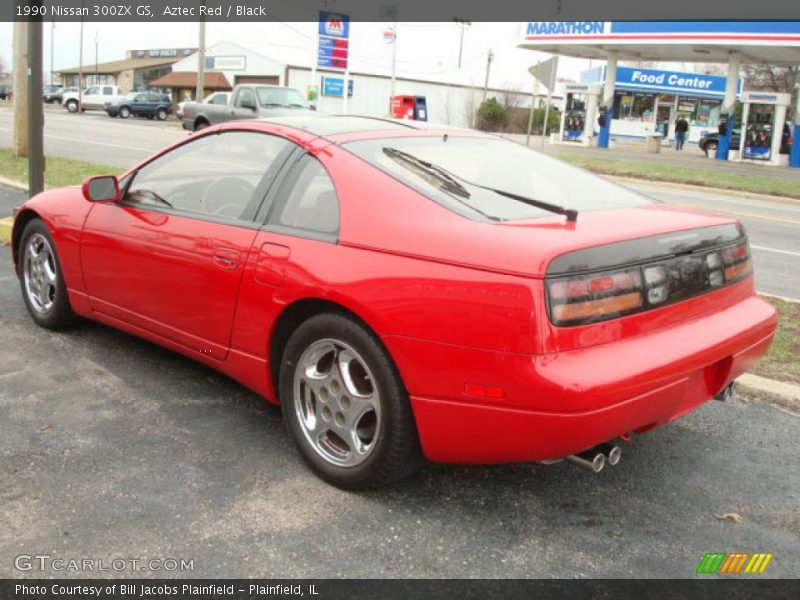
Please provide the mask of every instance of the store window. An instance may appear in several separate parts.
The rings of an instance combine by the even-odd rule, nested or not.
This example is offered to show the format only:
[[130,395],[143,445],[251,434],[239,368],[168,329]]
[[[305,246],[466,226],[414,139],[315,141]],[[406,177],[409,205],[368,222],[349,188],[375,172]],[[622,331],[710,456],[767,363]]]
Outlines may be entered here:
[[641,92],[623,91],[615,92],[614,113],[614,118],[626,120],[651,121],[653,117],[653,112],[655,99],[655,95]]

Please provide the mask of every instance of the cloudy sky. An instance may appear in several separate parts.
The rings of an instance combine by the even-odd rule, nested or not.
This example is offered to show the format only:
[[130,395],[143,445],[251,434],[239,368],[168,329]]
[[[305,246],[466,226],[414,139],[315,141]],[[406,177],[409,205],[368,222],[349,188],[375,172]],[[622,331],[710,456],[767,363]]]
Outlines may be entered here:
[[[490,86],[529,89],[533,80],[527,73],[527,67],[550,56],[541,53],[515,48],[519,23],[475,23],[465,31],[461,73],[467,73],[477,84],[482,85],[486,66],[487,53],[491,49],[495,56],[491,71]],[[95,63],[95,38],[97,42],[99,62],[122,59],[126,49],[192,47],[198,44],[198,25],[194,23],[101,23],[87,22],[84,26],[84,66]],[[455,23],[414,23],[398,23],[397,54],[398,70],[421,79],[435,79],[444,74],[452,74],[457,70],[460,29]],[[226,39],[267,48],[271,45],[279,51],[308,56],[306,65],[312,61],[316,40],[317,23],[221,23],[209,22],[206,31],[207,46]],[[391,61],[391,46],[383,40],[384,23],[353,23],[351,27],[351,51],[355,57],[389,74]],[[54,33],[54,69],[78,66],[80,23],[57,23]],[[0,54],[8,70],[12,57],[13,23],[0,23]],[[577,79],[579,73],[589,66],[586,60],[561,58],[558,77]],[[44,26],[44,49],[45,71],[50,71],[51,24],[47,22]]]

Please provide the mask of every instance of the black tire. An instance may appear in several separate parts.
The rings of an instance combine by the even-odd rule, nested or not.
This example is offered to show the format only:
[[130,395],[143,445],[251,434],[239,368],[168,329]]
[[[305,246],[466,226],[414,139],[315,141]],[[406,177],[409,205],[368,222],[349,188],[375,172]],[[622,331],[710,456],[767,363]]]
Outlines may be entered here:
[[[362,324],[344,315],[326,313],[314,316],[301,324],[290,337],[284,352],[280,370],[279,393],[286,427],[305,461],[315,473],[328,483],[343,489],[358,490],[378,487],[402,480],[414,474],[423,462],[418,436],[408,396],[398,372],[389,354],[374,334]],[[324,457],[307,436],[295,400],[297,366],[308,348],[327,341],[343,343],[358,354],[373,377],[364,377],[377,393],[380,414],[373,432],[371,449],[360,463],[350,466],[339,466]],[[327,406],[334,406],[333,402],[342,403],[335,395],[329,395]],[[341,396],[347,396],[346,385],[342,385]]]
[[703,149],[707,156],[715,158],[718,146],[717,142],[713,141],[708,141],[705,145]]
[[[55,330],[68,326],[74,322],[75,316],[71,308],[56,248],[48,229],[41,219],[35,218],[26,225],[21,235],[18,249],[20,280],[20,286],[24,302],[33,320],[39,325],[46,328]],[[34,242],[43,238],[48,244],[51,259],[47,260],[49,267],[55,272],[55,281],[52,285],[52,293],[47,295],[53,304],[47,309],[37,308],[31,292],[29,293],[30,277],[26,262],[30,260],[28,245],[32,238]]]
[[126,106],[122,106],[119,110],[119,116],[124,119],[130,118],[129,117],[131,113],[131,112],[130,108]]
[[202,119],[199,120],[195,122],[194,131],[199,131],[206,128],[207,127],[209,127],[209,123],[206,121]]
[[148,120],[153,120],[154,116],[153,114],[148,114],[147,117]]
[[167,117],[167,113],[166,109],[162,108],[158,108],[156,111],[155,115],[158,120],[162,121],[166,119]]
[[79,104],[77,100],[68,100],[66,104],[65,105],[67,109],[70,113],[74,113],[78,112],[78,108]]

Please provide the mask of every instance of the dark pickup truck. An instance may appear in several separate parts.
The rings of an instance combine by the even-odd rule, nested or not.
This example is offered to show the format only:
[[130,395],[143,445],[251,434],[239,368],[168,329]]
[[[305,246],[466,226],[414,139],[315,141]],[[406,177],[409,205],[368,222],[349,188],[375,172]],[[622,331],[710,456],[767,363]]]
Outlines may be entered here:
[[296,115],[313,112],[301,93],[295,89],[272,85],[256,84],[240,84],[235,86],[227,104],[223,105],[193,102],[186,103],[183,108],[183,128],[194,131],[226,121]]

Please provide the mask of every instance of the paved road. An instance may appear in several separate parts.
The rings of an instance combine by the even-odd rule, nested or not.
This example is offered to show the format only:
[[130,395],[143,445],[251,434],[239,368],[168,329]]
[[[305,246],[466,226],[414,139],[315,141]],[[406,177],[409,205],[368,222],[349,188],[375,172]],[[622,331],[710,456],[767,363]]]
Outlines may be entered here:
[[[63,334],[37,328],[25,312],[11,268],[9,247],[0,247],[0,516],[0,577],[51,576],[53,572],[15,572],[13,556],[44,552],[55,558],[172,558],[194,560],[193,577],[692,577],[706,551],[764,551],[776,554],[764,577],[795,577],[800,546],[800,472],[797,461],[798,416],[742,398],[727,404],[712,402],[675,423],[636,438],[625,448],[621,464],[596,476],[569,464],[469,468],[444,466],[427,467],[418,478],[392,489],[362,494],[344,493],[317,480],[302,464],[281,425],[279,411],[225,377],[182,357],[101,325],[85,322]],[[740,513],[743,524],[716,519],[723,513]],[[129,577],[154,573],[124,571]]]
[[[127,168],[149,156],[158,150],[185,137],[188,133],[180,128],[176,121],[159,122],[133,118],[127,120],[110,118],[103,112],[91,111],[81,115],[71,113],[57,107],[48,107],[45,111],[45,154],[66,157],[98,164]],[[13,124],[11,109],[7,106],[0,106],[0,147],[10,147]]]
[[[731,195],[671,189],[662,186],[636,183],[633,187],[657,198],[674,203],[682,203],[733,216],[744,222],[750,234],[757,274],[757,286],[760,291],[800,299],[800,277],[794,276],[800,256],[800,203],[777,203]],[[47,154],[71,157],[100,164],[107,164],[123,168],[129,167],[167,145],[181,139],[187,135],[174,121],[165,123],[143,119],[113,119],[100,112],[90,112],[83,115],[70,114],[58,107],[47,107],[45,145]],[[10,145],[11,110],[0,105],[0,147]],[[800,170],[750,166],[750,170],[788,177],[800,177]],[[717,161],[705,161],[719,168],[742,169],[741,164],[719,166]],[[628,156],[631,152],[628,144],[611,153]],[[3,194],[0,190],[0,213],[7,214],[2,198]],[[602,152],[597,150],[568,147],[578,151]],[[692,157],[687,149],[684,159]],[[671,160],[674,153],[664,155]],[[698,157],[693,157],[702,164],[706,164]]]

